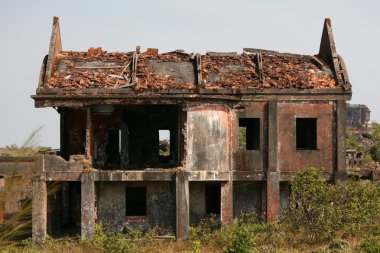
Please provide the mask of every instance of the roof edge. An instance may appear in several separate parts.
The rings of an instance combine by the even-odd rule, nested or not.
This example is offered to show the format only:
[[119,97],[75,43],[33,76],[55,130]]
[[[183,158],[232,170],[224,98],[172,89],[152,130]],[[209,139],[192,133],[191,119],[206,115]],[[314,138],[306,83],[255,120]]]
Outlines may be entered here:
[[53,25],[51,35],[49,50],[46,66],[46,70],[42,84],[48,82],[52,74],[53,70],[53,63],[55,58],[62,50],[61,37],[59,21],[59,18],[55,16],[53,19]]
[[[341,64],[342,60],[340,56],[338,55],[336,50],[334,38],[332,30],[330,18],[325,18],[324,24],[318,56],[324,60],[330,67],[334,71],[338,84],[348,89],[351,87],[348,80],[348,76],[344,68]],[[342,75],[343,71],[345,73]]]

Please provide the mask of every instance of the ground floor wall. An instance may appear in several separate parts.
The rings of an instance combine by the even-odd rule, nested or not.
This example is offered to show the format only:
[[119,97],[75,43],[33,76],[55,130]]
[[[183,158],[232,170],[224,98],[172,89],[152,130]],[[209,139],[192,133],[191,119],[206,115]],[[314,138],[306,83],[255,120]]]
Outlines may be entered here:
[[[101,222],[105,226],[114,231],[124,231],[134,228],[138,228],[142,230],[147,230],[156,226],[160,234],[175,234],[176,220],[176,210],[175,187],[174,182],[96,182],[97,198],[97,222]],[[133,193],[146,196],[138,196],[141,198],[145,197],[145,206],[140,200],[132,198],[128,198],[128,193],[133,194]],[[137,190],[141,190],[143,194],[136,192]]]

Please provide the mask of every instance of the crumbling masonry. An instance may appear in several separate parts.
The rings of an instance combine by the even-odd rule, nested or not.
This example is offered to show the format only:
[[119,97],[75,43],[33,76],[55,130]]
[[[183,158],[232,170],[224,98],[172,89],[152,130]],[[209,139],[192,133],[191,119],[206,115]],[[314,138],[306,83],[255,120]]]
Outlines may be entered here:
[[[43,242],[46,234],[59,235],[79,230],[83,239],[93,234],[95,223],[101,223],[113,230],[120,231],[133,227],[145,229],[158,225],[161,234],[174,234],[178,239],[187,237],[189,226],[197,223],[205,216],[215,214],[222,226],[229,223],[242,212],[255,212],[260,219],[269,221],[275,219],[288,204],[289,181],[296,172],[312,166],[324,169],[326,178],[337,181],[346,179],[345,151],[346,103],[351,97],[351,87],[343,60],[336,52],[330,20],[325,20],[319,52],[316,56],[291,54],[245,47],[243,54],[212,52],[204,54],[186,53],[181,50],[160,54],[156,48],[141,52],[138,46],[134,52],[105,52],[100,48],[91,48],[86,52],[62,51],[58,18],[54,18],[49,53],[43,61],[37,93],[33,97],[36,107],[54,107],[60,115],[60,155],[40,155],[36,162],[37,169],[33,178],[33,241]],[[160,132],[165,130],[171,143],[167,154],[160,153]],[[49,197],[47,191],[52,182],[58,182],[60,190]]]

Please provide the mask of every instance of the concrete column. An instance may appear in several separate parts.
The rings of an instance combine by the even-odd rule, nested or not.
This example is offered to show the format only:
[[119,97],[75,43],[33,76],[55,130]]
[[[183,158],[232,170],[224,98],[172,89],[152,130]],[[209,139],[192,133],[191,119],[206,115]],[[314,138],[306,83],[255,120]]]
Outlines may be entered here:
[[233,183],[231,179],[230,181],[221,183],[221,224],[222,226],[227,225],[232,223],[233,219]]
[[277,219],[280,214],[280,191],[279,176],[279,172],[268,172],[267,175],[266,193],[267,215],[267,222],[272,221]]
[[96,215],[95,204],[95,183],[94,179],[96,174],[90,173],[82,173],[81,176],[81,239],[85,239],[94,235],[94,228]]
[[267,221],[271,221],[276,219],[280,213],[280,195],[279,176],[277,159],[278,149],[277,151],[278,141],[278,120],[277,109],[278,105],[276,100],[270,100],[268,108],[268,165],[266,191]]
[[62,156],[65,157],[66,157],[66,153],[65,136],[65,130],[66,130],[65,126],[66,116],[66,112],[64,108],[58,108],[58,111],[60,115],[60,151]]
[[129,161],[129,128],[127,124],[126,123],[122,123],[121,128],[121,169],[124,170],[128,169]]
[[348,177],[346,167],[346,148],[345,143],[346,145],[346,101],[342,100],[338,100],[340,101],[336,101],[336,127],[337,139],[336,143],[337,143],[336,161],[335,182],[342,182],[347,181]]
[[32,184],[33,193],[32,202],[32,239],[33,243],[43,243],[46,237],[47,225],[47,188],[46,183],[45,176],[46,175],[42,174],[33,179]]
[[188,174],[184,171],[178,171],[176,174],[176,235],[177,239],[183,239],[188,237],[189,233],[189,185]]
[[93,149],[93,130],[92,115],[91,108],[89,108],[87,109],[86,120],[86,156],[87,158],[90,162],[92,165]]

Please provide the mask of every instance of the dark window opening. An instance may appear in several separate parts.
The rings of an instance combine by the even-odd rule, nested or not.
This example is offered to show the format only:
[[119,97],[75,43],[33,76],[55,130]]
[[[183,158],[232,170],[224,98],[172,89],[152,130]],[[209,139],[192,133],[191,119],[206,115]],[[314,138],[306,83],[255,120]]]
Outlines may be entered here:
[[119,130],[108,130],[106,150],[105,149],[106,153],[107,160],[106,158],[107,163],[107,167],[119,167],[120,163],[121,140],[121,131]]
[[239,150],[259,150],[260,148],[260,119],[258,118],[239,118]]
[[126,190],[126,216],[145,216],[147,215],[146,194],[146,187],[127,187]]
[[178,106],[168,105],[144,105],[136,106],[132,105],[124,108],[123,119],[123,123],[128,126],[127,151],[123,151],[126,155],[128,159],[126,166],[129,169],[154,168],[165,168],[178,166],[179,160],[179,154],[178,150],[180,145],[179,124],[178,116],[179,114]]
[[168,163],[171,154],[170,145],[170,131],[168,130],[158,130],[159,138],[159,157],[160,163]]
[[48,198],[48,204],[47,225],[48,233],[54,237],[69,236],[74,236],[80,233],[81,211],[81,186],[80,182],[47,182]]
[[315,118],[297,118],[296,121],[296,148],[298,149],[309,150],[313,150],[317,149],[317,119]]
[[207,215],[214,214],[220,214],[221,204],[221,188],[220,184],[208,184],[210,185],[206,185],[206,198],[205,196],[206,204],[206,213]]

